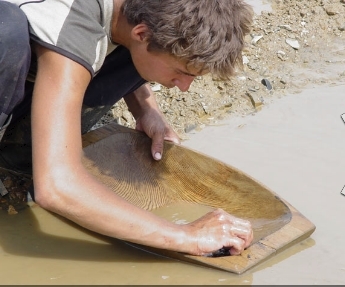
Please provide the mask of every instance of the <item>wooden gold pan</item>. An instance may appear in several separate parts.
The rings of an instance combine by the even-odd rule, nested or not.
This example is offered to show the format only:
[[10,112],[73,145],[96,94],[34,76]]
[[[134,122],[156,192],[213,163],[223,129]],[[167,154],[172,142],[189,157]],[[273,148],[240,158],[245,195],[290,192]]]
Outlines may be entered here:
[[179,204],[189,204],[191,208],[199,209],[197,207],[221,208],[238,217],[245,218],[251,221],[254,232],[254,242],[239,256],[228,256],[214,257],[194,256],[171,251],[157,249],[130,243],[135,247],[169,257],[240,274],[286,248],[308,237],[316,229],[313,224],[287,202],[244,173],[228,165],[190,149],[170,143],[165,143],[163,160],[157,162],[153,160],[150,152],[151,140],[144,134],[116,124],[110,124],[83,135],[84,163],[88,170],[107,186],[130,202],[140,207],[153,212],[169,206],[178,209]]

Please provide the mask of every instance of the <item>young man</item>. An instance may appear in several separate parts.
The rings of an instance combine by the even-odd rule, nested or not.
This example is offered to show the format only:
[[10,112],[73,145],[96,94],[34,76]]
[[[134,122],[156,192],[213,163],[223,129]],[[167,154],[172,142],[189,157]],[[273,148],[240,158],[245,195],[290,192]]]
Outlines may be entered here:
[[86,228],[102,234],[145,245],[198,255],[208,254],[223,247],[229,248],[232,255],[239,254],[252,242],[252,230],[249,222],[232,216],[221,210],[216,210],[189,224],[177,225],[166,221],[125,201],[99,182],[87,172],[82,164],[82,151],[81,134],[86,133],[116,101],[123,97],[136,120],[136,128],[145,132],[152,140],[151,152],[154,159],[161,160],[164,140],[179,142],[178,137],[165,120],[146,81],[158,82],[168,87],[176,87],[186,92],[195,77],[209,72],[222,78],[227,78],[233,75],[235,65],[241,62],[244,37],[249,31],[252,15],[252,9],[241,0],[54,0],[39,1],[0,0],[0,116],[3,136],[0,148],[0,162],[2,167],[24,173],[33,173],[35,200],[42,207],[65,217]]

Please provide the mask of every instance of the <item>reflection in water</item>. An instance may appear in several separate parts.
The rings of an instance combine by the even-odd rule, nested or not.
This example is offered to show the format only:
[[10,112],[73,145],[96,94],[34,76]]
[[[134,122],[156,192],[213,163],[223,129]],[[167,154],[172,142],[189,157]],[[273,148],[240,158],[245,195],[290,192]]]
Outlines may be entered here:
[[[36,205],[34,205],[13,216],[9,216],[4,212],[0,213],[0,224],[1,228],[0,243],[0,263],[2,270],[2,274],[7,274],[5,278],[1,278],[2,284],[45,284],[49,283],[60,284],[89,284],[93,283],[100,284],[149,284],[179,284],[188,282],[198,284],[205,282],[209,284],[218,284],[225,281],[240,284],[249,281],[251,276],[240,277],[206,268],[197,267],[136,249],[119,240],[95,234],[72,223],[59,216],[47,212]],[[199,273],[201,269],[204,275],[193,279],[193,274]]]
[[[125,256],[121,261],[126,259],[126,253],[122,249],[129,249],[124,243],[118,240],[98,235],[80,227],[61,217],[48,213],[35,205],[31,208],[27,208],[15,216],[9,216],[4,213],[0,215],[1,235],[0,240],[2,249],[7,253],[13,255],[20,256],[67,260],[96,261],[102,261],[115,262],[119,259],[117,255]],[[81,231],[84,236],[78,236]],[[43,228],[41,228],[39,222],[41,223]],[[70,231],[64,234],[68,230]]]

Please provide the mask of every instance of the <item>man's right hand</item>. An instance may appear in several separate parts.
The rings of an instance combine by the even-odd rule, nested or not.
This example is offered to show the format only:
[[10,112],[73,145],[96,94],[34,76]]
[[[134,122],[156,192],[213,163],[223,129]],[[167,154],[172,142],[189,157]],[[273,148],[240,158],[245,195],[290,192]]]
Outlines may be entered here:
[[231,215],[221,209],[217,209],[208,213],[202,217],[190,223],[185,225],[186,231],[192,241],[192,248],[189,253],[196,255],[208,255],[222,248],[230,249],[230,255],[239,255],[249,246],[253,239],[253,231],[250,222]]

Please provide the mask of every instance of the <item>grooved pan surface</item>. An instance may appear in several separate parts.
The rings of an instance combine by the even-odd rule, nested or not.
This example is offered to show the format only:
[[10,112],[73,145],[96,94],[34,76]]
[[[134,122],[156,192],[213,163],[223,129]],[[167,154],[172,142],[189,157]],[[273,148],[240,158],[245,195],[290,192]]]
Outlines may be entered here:
[[166,142],[164,148],[164,155],[162,160],[158,162],[153,160],[150,151],[151,141],[145,134],[114,124],[110,124],[99,129],[90,132],[83,136],[84,156],[84,164],[91,173],[115,192],[130,202],[144,209],[152,211],[179,203],[198,204],[212,208],[221,208],[238,217],[245,218],[252,222],[254,233],[254,242],[239,256],[227,256],[214,258],[210,257],[194,256],[132,244],[133,246],[173,258],[220,269],[240,274],[271,256],[293,244],[308,237],[315,229],[314,225],[288,203],[260,183],[237,169],[212,158],[187,148]]

